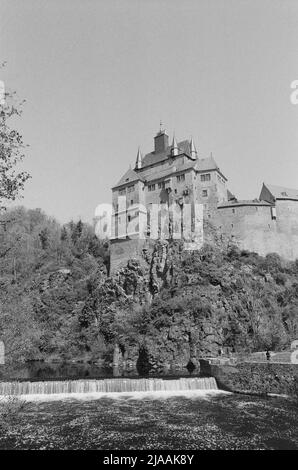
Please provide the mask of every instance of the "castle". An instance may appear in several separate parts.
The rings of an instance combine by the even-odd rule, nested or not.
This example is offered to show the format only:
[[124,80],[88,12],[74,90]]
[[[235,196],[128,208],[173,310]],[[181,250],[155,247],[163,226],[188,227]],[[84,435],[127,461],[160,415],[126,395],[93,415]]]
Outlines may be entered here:
[[[113,213],[112,218],[113,234],[111,238],[111,272],[115,272],[131,258],[140,258],[145,246],[149,244],[152,237],[148,228],[148,214],[153,206],[178,207],[182,210],[185,205],[192,206],[192,224],[195,217],[194,207],[203,207],[202,218],[214,225],[218,232],[242,249],[256,252],[262,255],[274,252],[289,260],[298,259],[298,190],[263,184],[259,198],[252,200],[239,200],[228,190],[226,177],[216,163],[212,155],[206,158],[201,158],[196,149],[193,139],[177,142],[174,135],[171,145],[166,131],[161,128],[154,139],[154,150],[142,156],[139,148],[134,169],[130,168],[126,172],[112,189],[112,197]],[[196,247],[200,247],[203,239],[199,236]],[[122,231],[123,223],[125,227],[133,227],[130,231]]]

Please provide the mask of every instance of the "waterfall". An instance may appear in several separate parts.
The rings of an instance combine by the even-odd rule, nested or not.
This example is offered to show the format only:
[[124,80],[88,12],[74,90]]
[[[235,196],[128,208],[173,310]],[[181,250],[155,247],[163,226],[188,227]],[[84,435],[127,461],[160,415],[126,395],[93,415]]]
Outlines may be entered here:
[[161,378],[142,378],[138,379],[124,378],[118,378],[94,380],[49,381],[35,382],[0,382],[0,395],[32,395],[67,394],[76,393],[74,394],[95,393],[126,392],[146,392],[169,391],[207,390],[217,390],[217,385],[214,377],[203,378],[199,377],[193,377],[191,378],[182,378],[165,380]]

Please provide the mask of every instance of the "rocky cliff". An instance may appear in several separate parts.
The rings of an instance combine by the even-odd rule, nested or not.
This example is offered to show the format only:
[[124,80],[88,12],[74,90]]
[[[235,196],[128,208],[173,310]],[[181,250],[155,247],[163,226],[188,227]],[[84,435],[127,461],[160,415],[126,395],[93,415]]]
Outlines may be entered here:
[[96,318],[96,323],[106,341],[114,346],[106,359],[119,367],[138,368],[151,372],[198,367],[199,358],[234,352],[252,351],[287,347],[298,332],[296,309],[298,302],[298,264],[284,262],[276,255],[268,255],[265,259],[253,253],[242,252],[228,243],[224,246],[206,244],[202,250],[195,252],[184,251],[181,243],[159,241],[153,247],[144,250],[143,260],[130,260],[127,265],[111,278],[102,279],[91,293],[92,305],[91,312]]

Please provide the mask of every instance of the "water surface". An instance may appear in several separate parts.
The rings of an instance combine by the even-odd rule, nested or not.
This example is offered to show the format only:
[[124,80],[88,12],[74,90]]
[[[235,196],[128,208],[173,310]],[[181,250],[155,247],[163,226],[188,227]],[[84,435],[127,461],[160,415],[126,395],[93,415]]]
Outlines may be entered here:
[[27,403],[16,421],[0,434],[0,448],[5,449],[102,449],[106,450],[127,449],[298,449],[298,437],[297,432],[298,412],[297,403],[292,399],[280,397],[262,398],[216,392],[193,393],[178,396],[169,393],[165,396],[158,394],[151,395],[121,394],[117,397],[107,395],[96,400],[91,397],[78,400],[71,398],[55,401]]

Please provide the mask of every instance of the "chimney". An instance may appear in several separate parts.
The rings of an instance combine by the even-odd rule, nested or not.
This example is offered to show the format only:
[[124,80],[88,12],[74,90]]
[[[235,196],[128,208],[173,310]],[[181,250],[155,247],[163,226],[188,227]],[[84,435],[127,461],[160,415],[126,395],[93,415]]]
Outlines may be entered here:
[[165,151],[169,145],[168,140],[169,138],[165,130],[160,130],[156,136],[155,135],[154,142],[155,142],[154,149],[155,153],[159,153]]

